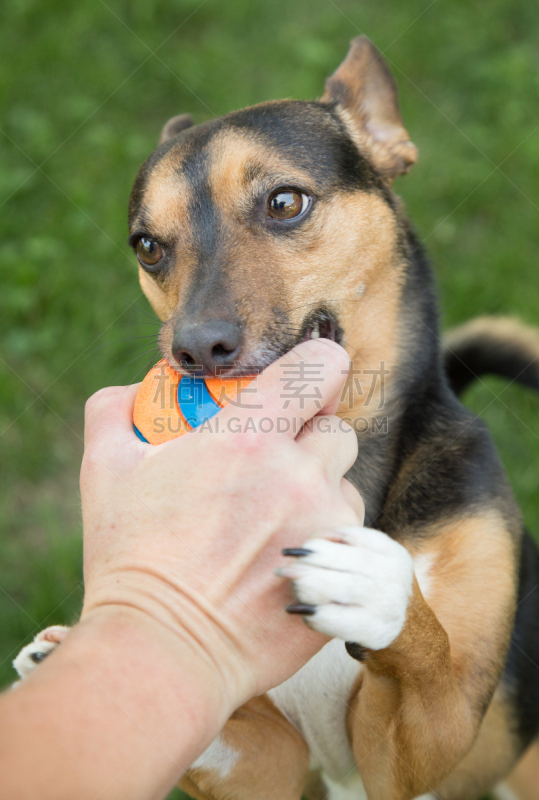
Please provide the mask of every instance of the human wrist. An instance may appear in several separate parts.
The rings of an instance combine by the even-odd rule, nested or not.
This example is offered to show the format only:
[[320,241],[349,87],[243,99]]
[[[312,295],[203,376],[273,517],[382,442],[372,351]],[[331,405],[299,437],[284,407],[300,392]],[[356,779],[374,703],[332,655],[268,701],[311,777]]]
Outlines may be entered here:
[[230,713],[256,693],[256,678],[243,640],[245,631],[237,615],[226,612],[229,590],[212,592],[205,581],[191,580],[188,588],[183,586],[181,581],[170,583],[169,567],[156,558],[153,564],[142,564],[135,558],[127,569],[116,567],[110,571],[92,575],[87,582],[81,622],[100,611],[112,616],[120,607],[133,614],[133,624],[143,620],[152,637],[161,638],[171,646],[171,653],[177,651],[183,658],[200,665],[201,674],[210,675],[220,698],[227,697]]
[[84,609],[80,622],[73,628],[72,633],[63,646],[68,657],[83,658],[88,670],[88,661],[106,658],[109,666],[125,674],[125,682],[132,686],[146,684],[149,692],[153,683],[156,689],[153,702],[161,702],[165,711],[174,712],[170,705],[177,693],[179,698],[178,715],[187,712],[194,742],[206,738],[208,743],[215,737],[240,702],[235,703],[235,693],[227,685],[227,677],[187,633],[181,636],[178,628],[174,629],[139,608],[121,604],[102,604]]
[[117,627],[123,638],[129,640],[135,632],[145,639],[147,651],[158,650],[160,659],[167,662],[172,670],[192,670],[194,676],[203,689],[212,712],[223,715],[225,721],[231,713],[253,694],[254,678],[242,657],[241,644],[235,636],[217,623],[211,611],[174,587],[165,585],[151,575],[131,574],[129,578],[123,574],[121,592],[110,586],[110,581],[105,581],[86,595],[79,625],[104,625],[112,631]]

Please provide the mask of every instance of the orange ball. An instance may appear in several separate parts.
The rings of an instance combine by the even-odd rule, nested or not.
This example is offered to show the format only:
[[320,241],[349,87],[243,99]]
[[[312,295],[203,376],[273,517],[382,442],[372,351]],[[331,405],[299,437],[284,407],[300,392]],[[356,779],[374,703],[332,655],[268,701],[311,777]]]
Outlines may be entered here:
[[254,377],[226,379],[201,377],[181,374],[171,367],[166,359],[162,359],[148,373],[141,384],[135,402],[133,415],[134,431],[141,440],[151,444],[157,445],[178,437],[197,427],[213,417],[221,408],[231,402],[235,402],[240,391],[250,384]]

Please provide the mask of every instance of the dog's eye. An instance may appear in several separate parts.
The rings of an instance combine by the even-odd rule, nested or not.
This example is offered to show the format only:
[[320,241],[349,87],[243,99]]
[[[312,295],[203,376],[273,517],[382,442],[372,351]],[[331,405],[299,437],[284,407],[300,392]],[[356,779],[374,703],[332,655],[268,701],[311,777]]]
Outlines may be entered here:
[[281,190],[271,195],[268,202],[269,210],[269,216],[277,220],[286,220],[296,218],[306,211],[310,204],[310,200],[308,196],[298,191],[288,190]]
[[148,237],[143,237],[136,243],[136,252],[137,256],[144,266],[153,266],[159,262],[163,256],[163,251],[159,244],[154,240]]

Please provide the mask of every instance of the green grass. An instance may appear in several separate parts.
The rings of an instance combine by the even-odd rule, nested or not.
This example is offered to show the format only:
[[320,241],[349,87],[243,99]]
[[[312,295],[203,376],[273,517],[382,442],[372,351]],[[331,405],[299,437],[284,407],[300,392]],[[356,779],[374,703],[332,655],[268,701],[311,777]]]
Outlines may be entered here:
[[[80,605],[81,543],[77,474],[82,451],[83,403],[100,386],[133,381],[143,374],[155,343],[151,312],[138,287],[134,262],[125,245],[127,196],[138,167],[154,146],[162,124],[170,115],[189,111],[197,121],[270,98],[320,96],[325,77],[338,65],[352,36],[366,32],[387,55],[400,86],[405,121],[421,155],[415,171],[397,185],[433,258],[443,298],[444,325],[448,327],[480,313],[517,314],[533,324],[539,316],[539,224],[539,132],[537,125],[539,6],[526,0],[493,0],[489,3],[371,0],[249,2],[245,0],[121,1],[64,3],[59,0],[4,0],[0,73],[0,227],[1,290],[0,441],[2,470],[0,480],[0,681],[3,686],[14,678],[9,662],[23,643],[48,622],[72,622]],[[466,401],[489,422],[529,526],[539,533],[539,398],[493,379],[473,388]]]

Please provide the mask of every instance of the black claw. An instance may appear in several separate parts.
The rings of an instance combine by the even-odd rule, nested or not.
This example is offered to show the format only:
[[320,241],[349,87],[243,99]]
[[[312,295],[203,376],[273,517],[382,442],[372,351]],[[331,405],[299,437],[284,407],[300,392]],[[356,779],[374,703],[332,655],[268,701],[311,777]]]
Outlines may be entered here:
[[288,614],[297,614],[306,616],[310,616],[315,614],[316,610],[316,606],[308,604],[292,604],[285,608]]
[[283,556],[300,557],[304,557],[310,555],[313,551],[309,549],[305,548],[286,548],[282,549]]
[[367,652],[366,648],[357,643],[353,642],[345,642],[345,647],[349,655],[353,658],[359,661],[364,661],[366,658]]
[[33,662],[37,664],[44,660],[48,654],[49,653],[45,652],[38,651],[31,654],[30,653],[30,658]]

